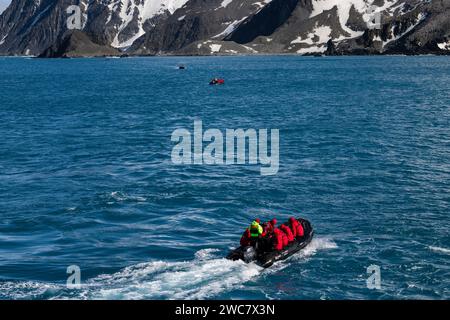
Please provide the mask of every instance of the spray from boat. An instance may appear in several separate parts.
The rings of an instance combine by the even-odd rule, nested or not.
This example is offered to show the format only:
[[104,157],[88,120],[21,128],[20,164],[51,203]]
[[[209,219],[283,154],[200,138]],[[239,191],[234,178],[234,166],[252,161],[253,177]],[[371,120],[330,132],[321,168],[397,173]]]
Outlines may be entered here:
[[154,261],[132,265],[112,274],[103,274],[83,282],[80,289],[67,289],[65,284],[58,284],[28,281],[14,281],[0,282],[0,292],[9,294],[1,298],[28,299],[156,299],[206,299],[213,298],[227,292],[245,287],[248,282],[256,280],[268,272],[272,273],[285,268],[291,264],[312,256],[322,250],[333,249],[338,246],[329,238],[315,238],[305,249],[287,260],[278,262],[271,268],[265,269],[253,263],[246,263],[242,261],[233,261],[225,259],[221,250],[210,248],[197,251],[193,260],[187,261]]

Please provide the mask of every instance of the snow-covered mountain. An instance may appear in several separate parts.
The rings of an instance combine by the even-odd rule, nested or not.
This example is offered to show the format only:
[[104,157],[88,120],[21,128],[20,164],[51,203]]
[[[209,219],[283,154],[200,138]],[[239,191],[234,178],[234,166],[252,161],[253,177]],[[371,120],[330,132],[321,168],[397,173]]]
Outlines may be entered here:
[[109,25],[114,17],[114,21],[112,24],[117,31],[111,45],[117,48],[122,48],[131,46],[136,39],[145,34],[147,29],[156,24],[156,17],[165,17],[170,15],[183,6],[188,0],[142,0],[138,1],[128,0],[111,0],[107,6],[108,14],[106,25]]
[[68,28],[68,20],[76,12],[68,9],[75,5],[79,8],[81,24],[79,28],[87,37],[77,36],[71,46],[75,48],[81,39],[89,39],[96,45],[116,48],[129,55],[180,54],[253,54],[262,53],[327,54],[433,53],[446,54],[450,52],[450,0],[33,0],[14,0],[0,17],[0,55],[38,55],[50,47],[59,52],[58,47],[73,31]]

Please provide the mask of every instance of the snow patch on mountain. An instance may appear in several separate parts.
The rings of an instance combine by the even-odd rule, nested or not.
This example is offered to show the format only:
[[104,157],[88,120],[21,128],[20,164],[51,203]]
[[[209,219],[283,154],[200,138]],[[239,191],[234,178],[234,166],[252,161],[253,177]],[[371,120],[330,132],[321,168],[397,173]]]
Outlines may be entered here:
[[327,48],[326,45],[319,45],[317,46],[313,46],[306,48],[302,48],[298,50],[297,51],[298,54],[304,54],[319,53],[323,53],[325,52]]
[[223,45],[217,44],[211,44],[210,47],[212,53],[216,53],[219,52],[222,46]]
[[239,20],[236,20],[232,22],[220,33],[212,37],[214,39],[219,38],[223,38],[225,37],[234,31],[239,24],[247,18],[247,16],[246,16]]
[[[137,0],[139,1],[131,0],[113,0],[108,6],[110,10],[110,15],[108,19],[108,23],[111,19],[112,13],[120,8],[119,15],[121,19],[121,23],[118,27],[118,31],[111,45],[117,48],[122,48],[130,46],[134,41],[145,33],[143,26],[146,21],[158,15],[165,14],[173,14],[178,9],[184,6],[188,0]],[[138,32],[125,41],[120,41],[119,36],[124,29],[132,22],[135,17],[136,9],[137,11],[137,16]]]
[[7,5],[2,3],[1,1],[0,4],[0,14],[4,12],[2,11],[5,11],[7,7]]
[[[302,47],[296,51],[299,54],[324,53],[327,48],[327,42],[332,39],[331,35],[333,31],[330,26],[322,25],[318,27],[317,23],[313,31],[307,34],[305,38],[300,36],[292,41],[291,40],[291,45],[298,44],[302,45],[307,47]],[[292,47],[289,48],[292,49]]]
[[341,27],[344,31],[350,35],[349,38],[359,37],[361,33],[353,30],[346,25],[350,17],[350,11],[352,7],[358,12],[363,15],[364,21],[369,21],[373,18],[375,13],[381,12],[391,7],[399,1],[397,0],[385,0],[383,6],[376,6],[372,4],[376,1],[374,0],[312,0],[313,9],[310,18],[314,17],[323,13],[323,12],[331,10],[336,7],[338,12],[339,20]]
[[225,8],[234,0],[223,0],[222,4],[221,2],[221,7]]
[[5,35],[0,41],[0,45],[2,45],[5,41],[8,35]]
[[401,2],[401,3],[395,5],[391,7],[390,7],[388,11],[391,16],[395,13],[398,12],[404,12],[405,10],[405,2]]
[[383,45],[383,48],[390,43],[396,41],[400,39],[404,36],[410,32],[422,22],[426,17],[426,15],[422,13],[419,13],[416,19],[416,22],[407,28],[403,33],[396,35],[395,34],[394,29],[396,28],[392,27],[390,31],[390,36],[388,40],[383,42],[382,47]]
[[273,1],[271,0],[262,0],[264,1],[259,1],[254,3],[254,5],[259,7],[259,9],[261,9],[271,2]]
[[449,41],[440,43],[437,44],[440,49],[443,50],[450,50],[450,39]]
[[291,42],[291,44],[301,43],[302,44],[314,45],[328,42],[331,38],[332,29],[328,26],[317,26],[314,30],[314,31],[308,34],[306,38],[302,38],[301,36]]
[[241,46],[249,51],[249,52],[254,53],[258,53],[258,51],[253,48],[250,47],[245,45],[243,45]]

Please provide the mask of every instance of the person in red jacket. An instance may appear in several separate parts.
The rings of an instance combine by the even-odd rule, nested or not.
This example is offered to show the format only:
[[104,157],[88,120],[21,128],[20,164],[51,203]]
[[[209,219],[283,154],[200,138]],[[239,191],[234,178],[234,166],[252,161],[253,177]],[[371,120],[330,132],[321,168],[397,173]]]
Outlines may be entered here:
[[290,219],[289,217],[289,226],[292,232],[294,237],[296,238],[297,236],[297,230],[298,222],[295,218],[291,217]]
[[264,224],[264,230],[265,234],[270,235],[272,232],[273,234],[274,229],[276,226],[277,221],[275,218],[265,223]]
[[250,231],[248,227],[243,234],[240,240],[240,245],[245,247],[246,246],[250,246],[252,245],[252,241]]
[[283,243],[283,233],[280,229],[276,228],[273,231],[274,236],[273,237],[273,241],[274,249],[280,251],[282,250],[284,246]]
[[286,247],[289,243],[288,237],[287,237],[286,233],[285,233],[280,229],[282,234],[283,246],[283,248]]
[[302,225],[293,217],[292,216],[289,220],[290,226],[294,237],[303,237],[304,235],[304,230]]
[[280,228],[286,235],[289,243],[294,241],[294,239],[295,239],[291,230],[287,225],[284,224],[280,226]]
[[271,225],[273,229],[276,227],[277,221],[274,217],[270,222]]

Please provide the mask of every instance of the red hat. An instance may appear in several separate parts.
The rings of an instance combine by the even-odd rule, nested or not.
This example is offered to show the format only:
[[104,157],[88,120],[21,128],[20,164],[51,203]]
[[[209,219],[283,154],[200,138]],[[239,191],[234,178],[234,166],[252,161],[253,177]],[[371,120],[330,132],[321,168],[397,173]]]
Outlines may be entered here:
[[255,221],[259,224],[260,223],[260,219],[258,218],[256,218]]
[[276,225],[277,221],[274,217],[270,222],[272,225]]
[[289,220],[290,222],[294,222],[296,219],[294,217],[290,217]]

